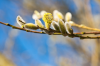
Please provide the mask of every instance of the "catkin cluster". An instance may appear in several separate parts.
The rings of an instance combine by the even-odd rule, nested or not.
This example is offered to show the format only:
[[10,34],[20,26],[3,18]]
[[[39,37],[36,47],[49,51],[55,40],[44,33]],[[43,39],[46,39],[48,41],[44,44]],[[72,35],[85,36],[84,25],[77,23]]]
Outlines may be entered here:
[[[16,18],[18,24],[23,28],[35,30],[40,29],[46,33],[48,34],[52,34],[50,33],[54,34],[56,32],[50,32],[51,29],[57,31],[62,32],[60,33],[64,36],[67,36],[67,34],[73,34],[73,28],[72,30],[71,26],[73,23],[73,21],[71,21],[72,17],[72,14],[69,12],[66,13],[65,16],[60,12],[58,10],[54,10],[53,13],[54,14],[49,13],[45,11],[43,11],[39,12],[35,10],[32,16],[32,18],[35,20],[35,24],[31,23],[27,23],[20,17],[22,16],[17,16],[17,20]],[[41,21],[39,20],[42,19],[44,21],[45,25],[43,25]],[[47,30],[42,30],[45,29]]]

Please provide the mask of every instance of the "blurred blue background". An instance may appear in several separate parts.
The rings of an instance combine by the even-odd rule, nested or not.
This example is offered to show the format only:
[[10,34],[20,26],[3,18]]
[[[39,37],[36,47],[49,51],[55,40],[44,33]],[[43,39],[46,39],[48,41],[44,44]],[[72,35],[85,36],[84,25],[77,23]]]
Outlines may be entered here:
[[[31,33],[15,29],[13,29],[10,27],[0,24],[0,52],[8,59],[17,66],[74,66],[87,66],[91,65],[91,61],[90,59],[92,55],[93,52],[91,51],[95,50],[94,47],[96,40],[81,40],[77,38],[72,38],[60,36],[51,36],[43,34],[39,34]],[[79,24],[83,23],[89,26],[91,26],[88,19],[85,17],[87,14],[87,12],[90,16],[92,15],[91,19],[96,21],[94,22],[97,22],[93,25],[99,25],[98,20],[99,22],[100,6],[100,1],[98,0],[87,0],[88,2],[85,2],[86,0],[82,1],[83,0],[78,1],[80,0],[0,0],[0,21],[6,23],[8,23],[14,25],[19,26],[16,22],[16,18],[19,14],[27,23],[30,22],[34,23],[34,20],[32,19],[32,15],[34,11],[35,10],[42,11],[40,10],[45,10],[52,13],[54,9],[58,10],[64,14],[69,11],[72,13],[73,17],[73,19],[72,20]],[[77,31],[82,31],[77,28],[73,28]],[[99,26],[94,26],[97,28],[99,28]],[[80,44],[84,44],[86,46],[84,46]],[[89,59],[87,59],[87,56],[89,56]],[[87,24],[87,22],[88,22],[90,24]],[[89,8],[90,10],[88,10]],[[91,12],[89,11],[91,10]],[[84,4],[81,4],[82,3]]]

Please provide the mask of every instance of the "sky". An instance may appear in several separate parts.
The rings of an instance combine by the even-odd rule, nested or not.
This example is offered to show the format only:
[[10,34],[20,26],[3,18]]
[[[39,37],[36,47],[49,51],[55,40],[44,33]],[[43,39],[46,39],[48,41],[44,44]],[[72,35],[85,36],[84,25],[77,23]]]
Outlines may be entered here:
[[[40,34],[36,34],[23,31],[19,30],[13,29],[10,27],[0,24],[0,52],[4,54],[5,56],[11,60],[18,66],[45,66],[43,65],[57,66],[55,61],[54,60],[56,57],[56,56],[51,55],[50,52],[52,52],[54,48],[53,49],[49,46],[53,46],[51,45],[52,41],[50,41],[49,35]],[[8,23],[14,25],[19,26],[16,22],[16,17],[21,14],[20,13],[19,11],[21,8],[21,6],[17,4],[19,3],[17,2],[15,3],[11,0],[0,0],[0,21],[6,23]],[[70,57],[72,56],[73,58],[73,53],[77,58],[77,55],[74,50],[74,49],[69,46],[70,45],[66,45],[63,43],[58,43],[54,46],[56,46],[57,53],[57,58],[58,57],[61,56],[66,56]],[[98,5],[92,0],[91,1],[90,3],[92,7],[92,13],[94,14],[98,14],[100,11],[97,7],[100,5]],[[29,15],[22,18],[26,20],[27,22],[28,20],[26,19],[29,19],[29,21],[34,23],[34,19],[33,21],[31,15]],[[70,7],[72,11],[76,11],[75,8],[76,8],[75,6],[70,4],[69,7]],[[9,52],[8,56],[7,53],[7,52]]]

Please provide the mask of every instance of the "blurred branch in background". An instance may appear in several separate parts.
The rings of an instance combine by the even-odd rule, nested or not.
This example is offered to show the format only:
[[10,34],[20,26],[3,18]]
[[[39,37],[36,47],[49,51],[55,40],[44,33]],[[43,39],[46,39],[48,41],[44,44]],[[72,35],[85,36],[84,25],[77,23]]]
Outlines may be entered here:
[[33,13],[34,10],[38,10],[39,11],[44,10],[48,12],[51,12],[51,14],[53,10],[58,9],[59,10],[60,9],[62,11],[67,12],[65,11],[69,10],[67,6],[66,7],[66,3],[62,0],[56,1],[58,0],[49,0],[51,1],[47,0],[32,0],[26,1],[28,0],[23,0],[23,7],[31,13]]
[[11,63],[13,62],[7,59],[9,58],[7,58],[2,54],[0,52],[0,66],[17,66],[13,63]]

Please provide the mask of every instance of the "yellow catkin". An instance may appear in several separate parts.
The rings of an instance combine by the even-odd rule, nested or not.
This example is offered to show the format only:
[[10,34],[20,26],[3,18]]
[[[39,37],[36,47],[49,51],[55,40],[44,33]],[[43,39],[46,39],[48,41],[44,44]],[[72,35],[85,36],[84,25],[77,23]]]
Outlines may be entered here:
[[53,17],[51,13],[45,13],[43,17],[43,20],[45,23],[46,28],[49,29],[51,24],[53,20]]

